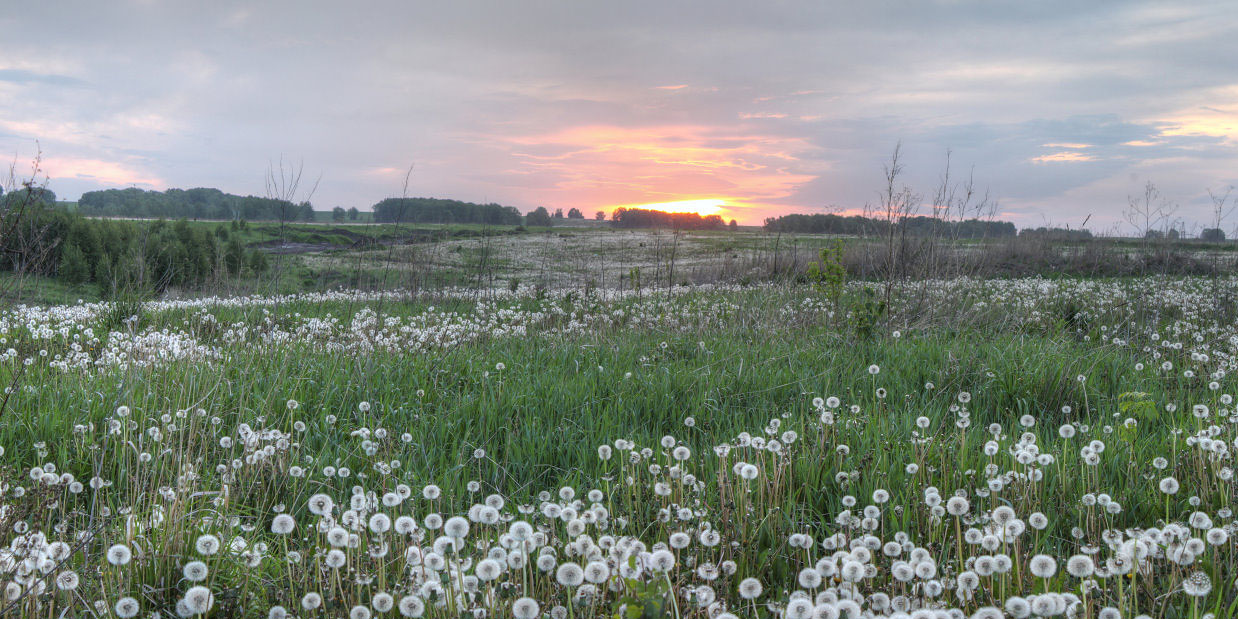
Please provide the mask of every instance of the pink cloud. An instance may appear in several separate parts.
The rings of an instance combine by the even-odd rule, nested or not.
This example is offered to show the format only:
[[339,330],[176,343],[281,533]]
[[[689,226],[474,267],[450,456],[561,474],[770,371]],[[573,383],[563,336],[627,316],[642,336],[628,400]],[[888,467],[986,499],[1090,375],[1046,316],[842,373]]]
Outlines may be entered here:
[[166,186],[165,182],[156,176],[130,167],[123,163],[87,158],[63,157],[49,157],[42,160],[42,170],[52,180],[67,178],[73,178],[94,181],[105,185],[124,186],[140,185],[155,188],[162,188]]

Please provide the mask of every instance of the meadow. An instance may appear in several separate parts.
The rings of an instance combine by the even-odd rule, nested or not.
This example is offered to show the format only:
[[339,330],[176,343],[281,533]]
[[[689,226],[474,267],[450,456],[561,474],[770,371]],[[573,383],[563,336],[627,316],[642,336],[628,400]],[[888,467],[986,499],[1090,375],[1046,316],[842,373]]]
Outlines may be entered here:
[[[1238,244],[1195,239],[1063,238],[1035,231],[1017,236],[966,239],[945,234],[886,237],[783,232],[753,227],[722,231],[620,228],[590,220],[556,220],[553,226],[411,223],[399,224],[89,219],[76,222],[79,236],[90,227],[123,228],[132,248],[118,240],[108,253],[101,250],[112,242],[42,238],[44,251],[0,269],[0,298],[9,304],[51,305],[122,298],[177,298],[207,295],[246,296],[352,289],[438,290],[443,288],[512,289],[525,285],[547,289],[657,289],[708,284],[802,281],[828,251],[850,279],[870,280],[1059,277],[1106,278],[1154,275],[1225,276],[1238,270]],[[65,244],[78,244],[88,249],[74,270],[62,265]],[[193,247],[179,248],[168,233],[199,239]],[[150,238],[155,230],[168,247],[156,248]],[[13,243],[13,257],[30,252]],[[104,262],[114,267],[97,274]]]
[[0,408],[3,613],[7,616],[368,617],[817,617],[1232,617],[1237,612],[1233,456],[1237,438],[1232,375],[1238,362],[1238,278],[1154,277],[1115,279],[966,279],[820,284],[775,283],[563,288],[523,284],[426,290],[349,291],[17,307],[0,314],[0,378],[7,387]]

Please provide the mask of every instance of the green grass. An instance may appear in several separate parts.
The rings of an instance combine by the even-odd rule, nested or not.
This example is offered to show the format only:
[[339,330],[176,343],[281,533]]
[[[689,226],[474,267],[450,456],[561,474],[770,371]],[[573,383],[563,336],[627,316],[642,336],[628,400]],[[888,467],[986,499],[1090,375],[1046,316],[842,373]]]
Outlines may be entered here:
[[[925,488],[935,486],[944,497],[966,488],[976,514],[1009,504],[1021,518],[1043,511],[1051,525],[1022,537],[1015,562],[1041,552],[1062,558],[1078,552],[1073,526],[1094,543],[1104,531],[1161,525],[1200,510],[1214,515],[1234,502],[1233,486],[1217,485],[1216,466],[1186,447],[1178,431],[1194,432],[1202,426],[1189,413],[1195,403],[1226,410],[1219,398],[1236,387],[1228,376],[1211,390],[1204,363],[1190,361],[1189,350],[1161,349],[1159,359],[1175,363],[1173,372],[1158,371],[1141,343],[1190,309],[1167,301],[1125,325],[1127,304],[1099,294],[1078,308],[1067,295],[1036,307],[1043,317],[1030,321],[1007,303],[974,308],[962,294],[952,297],[972,320],[912,321],[902,306],[869,338],[854,330],[859,295],[844,302],[837,315],[783,313],[785,308],[822,300],[810,287],[691,293],[668,301],[522,297],[504,306],[542,316],[527,336],[485,336],[438,349],[353,354],[290,343],[237,348],[223,345],[221,328],[201,326],[207,313],[220,325],[278,323],[291,331],[308,316],[349,321],[365,307],[400,320],[474,312],[470,299],[429,296],[389,302],[307,302],[157,312],[144,315],[135,329],[188,330],[224,353],[219,360],[110,371],[62,372],[40,364],[0,364],[0,382],[15,389],[0,419],[4,479],[15,484],[47,462],[83,481],[98,476],[116,485],[64,503],[59,512],[19,512],[41,530],[59,522],[76,531],[97,519],[100,508],[144,520],[159,512],[170,520],[133,537],[113,518],[100,538],[73,561],[85,579],[109,578],[111,590],[83,589],[114,602],[121,592],[141,596],[143,609],[171,608],[187,586],[176,574],[194,552],[187,546],[203,531],[270,544],[269,557],[250,570],[236,556],[210,559],[218,615],[262,616],[273,603],[295,607],[302,593],[322,590],[336,613],[384,588],[399,593],[403,585],[357,584],[331,591],[332,574],[284,564],[281,544],[314,549],[324,543],[308,529],[307,497],[321,491],[342,502],[356,485],[382,493],[399,483],[441,486],[444,498],[408,508],[416,515],[462,513],[489,493],[499,493],[512,505],[539,503],[539,491],[604,489],[610,513],[629,519],[629,527],[591,533],[633,535],[653,541],[700,524],[660,520],[658,510],[693,503],[727,542],[717,553],[691,547],[705,561],[736,560],[737,576],[717,582],[719,593],[743,609],[733,591],[739,577],[757,576],[775,601],[815,555],[787,546],[789,534],[811,532],[817,540],[853,530],[837,523],[848,497],[858,497],[860,510],[879,489],[891,493],[879,534],[908,531],[950,575],[962,571],[953,519],[933,520],[924,506]],[[598,456],[598,447],[623,438],[654,449],[653,462],[672,464],[657,444],[668,435],[694,455],[680,466],[705,483],[703,492],[674,488],[666,499],[651,489],[664,475]],[[1109,578],[1091,599],[1165,617],[1191,616],[1181,593],[1161,598],[1188,573],[1156,563],[1154,589],[1130,597]],[[1037,484],[1015,481],[1002,493],[982,497],[988,464],[1019,471],[1007,451],[1025,430],[1054,458]],[[219,474],[244,454],[236,442],[240,426],[286,433],[293,443],[271,459]],[[1060,571],[1045,583],[1023,573],[992,583],[968,610],[1020,593],[1076,590],[1078,581]],[[1231,609],[1233,552],[1221,546],[1192,567],[1210,573],[1217,590],[1204,603],[1216,613]],[[711,451],[746,432],[759,437],[772,419],[782,424],[766,438],[794,429],[799,438],[778,455],[736,445],[728,461]],[[358,549],[349,568],[398,583],[413,577],[400,563],[372,562]],[[99,558],[108,545],[125,540],[147,553],[132,569],[109,568]],[[577,314],[621,311],[647,317],[584,330],[561,331]],[[269,520],[276,509],[289,510],[305,528],[290,541],[269,534]],[[1113,515],[1080,504],[1085,493],[1109,492],[1123,507]],[[822,426],[812,399],[840,397],[835,424]],[[531,585],[543,604],[566,603],[566,593],[548,580]],[[761,466],[761,477],[749,484],[737,479],[730,468],[738,458]],[[1099,466],[1083,465],[1078,451],[1092,439],[1107,445]],[[1166,500],[1156,482],[1171,472],[1189,489]],[[1124,347],[1102,340],[1101,326],[1120,329],[1141,344]],[[1000,425],[1001,451],[986,456],[987,425]],[[666,581],[678,592],[695,582],[687,571]],[[964,391],[971,428],[955,428]],[[1080,435],[1068,440],[1058,436],[1058,427],[1073,422]],[[351,469],[348,479],[322,476],[323,467]],[[132,409],[111,434],[107,430],[121,405]],[[293,464],[312,471],[308,479],[288,476]],[[1207,325],[1213,313],[1194,312],[1191,324]],[[496,613],[508,612],[514,593],[493,605]],[[1157,456],[1170,459],[1169,472],[1151,467]],[[390,435],[364,447],[379,427]],[[400,468],[386,474],[376,468],[396,460]],[[151,427],[165,428],[162,441],[151,440]],[[581,616],[615,610],[578,607]],[[1220,321],[1217,343],[1233,332]],[[1075,320],[1078,309],[1093,310],[1093,318]],[[41,344],[28,343],[21,354],[32,356]],[[1168,281],[1153,285],[1175,295]],[[569,536],[548,523],[550,535]]]
[[79,300],[94,301],[99,298],[98,287],[93,285],[74,285],[55,278],[37,275],[19,276],[9,271],[0,271],[0,296],[6,304],[47,305],[74,304]]
[[[201,364],[103,379],[80,379],[31,373],[21,378],[35,393],[15,399],[3,443],[55,442],[68,420],[100,422],[120,404],[130,405],[137,415],[150,415],[196,402],[225,419],[226,426],[266,415],[268,426],[289,427],[293,418],[319,420],[331,411],[342,417],[338,426],[318,425],[303,446],[321,460],[361,466],[365,458],[353,459],[347,433],[356,426],[397,428],[419,437],[405,453],[407,474],[461,490],[473,471],[459,468],[473,449],[481,446],[503,466],[504,487],[541,489],[597,476],[600,472],[595,447],[622,437],[650,446],[666,433],[681,436],[698,451],[787,412],[799,423],[811,419],[810,399],[835,395],[869,410],[860,442],[887,443],[878,437],[908,434],[915,416],[928,414],[936,427],[950,424],[947,409],[957,391],[974,392],[974,423],[1011,425],[1020,415],[1035,411],[1047,427],[1084,417],[1084,390],[1073,378],[1080,373],[1090,376],[1088,404],[1097,410],[1114,410],[1117,393],[1147,390],[1158,403],[1196,398],[1192,385],[1163,386],[1132,370],[1136,357],[1124,352],[1041,337],[973,334],[884,339],[856,346],[822,331],[783,332],[754,342],[745,331],[675,335],[645,333],[558,341],[508,339],[464,346],[437,356],[374,356],[361,360],[285,347],[238,356],[215,368]],[[855,493],[903,484],[884,448],[874,453],[880,474],[863,480]],[[1155,418],[1139,432],[1155,444],[1168,427]],[[11,463],[36,463],[32,449],[9,448]],[[811,506],[818,517],[837,507],[836,497]],[[55,415],[34,415],[67,402],[77,403]],[[885,402],[874,399],[873,386],[882,386],[891,394]],[[375,405],[368,416],[354,412],[362,400]],[[283,409],[289,398],[302,404],[295,416]],[[875,380],[865,372],[870,363],[884,368]],[[682,420],[693,415],[697,427],[686,431]],[[1078,413],[1063,417],[1061,406],[1072,405]],[[493,364],[506,364],[501,380]],[[1146,516],[1135,508],[1132,523]]]

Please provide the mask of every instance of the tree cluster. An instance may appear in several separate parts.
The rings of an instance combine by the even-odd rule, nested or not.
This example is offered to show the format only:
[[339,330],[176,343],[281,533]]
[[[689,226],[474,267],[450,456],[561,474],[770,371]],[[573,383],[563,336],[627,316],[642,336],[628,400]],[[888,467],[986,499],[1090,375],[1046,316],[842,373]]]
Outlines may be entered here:
[[612,213],[612,226],[619,228],[669,228],[679,230],[720,230],[725,229],[726,223],[720,215],[714,215],[702,216],[696,213],[673,213],[655,210],[631,208],[617,208]]
[[447,199],[425,198],[387,198],[373,205],[373,221],[381,223],[460,223],[502,225],[518,225],[522,223],[522,218],[517,208],[491,203],[486,205]]
[[525,216],[525,223],[529,226],[533,226],[548,227],[553,225],[553,219],[547,208],[543,206],[539,206]]
[[24,186],[5,194],[3,187],[0,187],[0,208],[6,209],[28,205],[42,204],[47,205],[55,205],[57,200],[56,194],[51,190],[44,187],[34,186]]
[[341,206],[335,206],[331,212],[333,222],[342,222],[346,220],[355,222],[359,219],[360,211],[355,207],[351,207],[347,209]]

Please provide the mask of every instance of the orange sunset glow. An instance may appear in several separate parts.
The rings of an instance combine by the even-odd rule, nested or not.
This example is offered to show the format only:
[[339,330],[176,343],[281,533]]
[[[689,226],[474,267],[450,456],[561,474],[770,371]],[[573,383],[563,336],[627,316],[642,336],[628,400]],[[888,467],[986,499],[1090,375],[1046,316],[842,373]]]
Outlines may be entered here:
[[694,213],[703,216],[724,214],[726,201],[719,198],[707,198],[703,199],[697,199],[637,204],[622,205],[615,208],[634,208],[675,213]]
[[556,206],[611,210],[620,206],[706,215],[716,214],[745,223],[759,223],[765,216],[787,210],[776,203],[792,195],[804,184],[816,179],[826,167],[812,156],[819,149],[803,138],[764,133],[759,126],[740,125],[725,128],[697,125],[671,125],[631,128],[602,125],[575,126],[547,133],[518,136],[506,140],[510,154],[520,162],[506,173],[513,176],[537,176],[551,180]]

